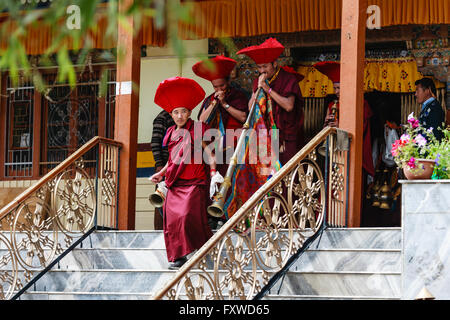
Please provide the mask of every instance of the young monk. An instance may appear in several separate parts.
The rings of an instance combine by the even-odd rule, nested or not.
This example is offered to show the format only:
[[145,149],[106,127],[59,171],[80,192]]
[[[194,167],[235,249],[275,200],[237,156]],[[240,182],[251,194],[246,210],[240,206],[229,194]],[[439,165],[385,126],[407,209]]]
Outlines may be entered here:
[[[179,77],[174,77],[161,82],[157,89],[154,102],[172,115],[175,125],[169,128],[164,138],[163,145],[168,145],[169,159],[164,168],[150,178],[153,182],[158,183],[165,177],[166,186],[168,190],[163,208],[163,227],[168,261],[172,262],[168,268],[176,269],[182,266],[187,260],[186,256],[200,247],[213,235],[207,223],[207,174],[211,174],[211,188],[215,188],[217,183],[224,180],[217,171],[215,159],[210,150],[203,144],[201,150],[194,150],[195,142],[201,141],[203,135],[208,126],[202,122],[195,122],[190,118],[192,110],[204,99],[205,93],[198,83],[191,79]],[[195,157],[194,152],[201,152],[204,150],[208,156],[210,172],[206,172],[208,167],[203,158],[203,152],[201,157]]]

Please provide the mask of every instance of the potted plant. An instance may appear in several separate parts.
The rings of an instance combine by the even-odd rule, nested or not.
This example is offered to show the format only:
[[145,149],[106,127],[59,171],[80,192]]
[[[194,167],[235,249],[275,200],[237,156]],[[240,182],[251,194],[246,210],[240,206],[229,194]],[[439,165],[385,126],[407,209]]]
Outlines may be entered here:
[[433,139],[429,147],[430,157],[433,157],[435,160],[434,170],[431,179],[450,179],[450,132],[449,128],[446,128],[442,130],[444,138],[440,141]]
[[432,132],[432,128],[426,130],[422,128],[418,120],[415,118],[412,112],[408,117],[408,124],[404,126],[406,130],[404,133],[392,146],[391,152],[398,167],[402,168],[407,179],[430,179],[436,169],[435,179],[443,177],[447,171],[449,160],[449,153],[448,149],[449,143],[449,134],[446,128],[446,136],[440,141],[437,141]]

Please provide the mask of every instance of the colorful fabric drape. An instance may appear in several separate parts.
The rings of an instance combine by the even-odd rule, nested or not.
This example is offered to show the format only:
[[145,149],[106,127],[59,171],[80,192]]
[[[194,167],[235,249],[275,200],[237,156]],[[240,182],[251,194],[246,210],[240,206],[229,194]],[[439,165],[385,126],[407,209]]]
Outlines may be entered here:
[[418,70],[415,59],[411,58],[399,58],[397,59],[382,60],[374,59],[367,59],[366,62],[364,74],[364,87],[365,91],[371,91],[376,90],[386,92],[395,92],[400,93],[415,92],[415,81],[421,79],[423,76]]
[[[220,107],[216,105],[216,108],[210,114],[206,122],[210,127],[210,128],[214,128],[218,129],[221,135],[220,139],[214,141],[215,145],[215,150],[223,150],[224,148],[224,144],[226,140],[225,136],[226,132],[221,113],[218,109]],[[202,110],[206,110],[210,104],[213,97],[212,95],[210,99],[206,99],[202,105]],[[220,142],[220,149],[218,149],[218,145]]]
[[[218,107],[216,107],[216,109],[211,112],[206,122],[211,128],[217,128],[220,132],[223,137],[225,134],[225,129],[222,118],[221,114],[218,109]],[[209,105],[210,104],[210,100],[206,100],[202,106],[202,109],[206,109]]]
[[[383,92],[402,93],[410,93],[415,91],[415,81],[425,77],[418,70],[417,64],[415,59],[411,57],[404,58],[382,59],[366,59],[365,63],[364,78],[364,89],[366,93],[375,90]],[[297,72],[305,76],[305,77],[299,84],[304,97],[318,98],[325,97],[326,95],[334,93],[332,82],[328,78],[313,67],[309,66],[301,66],[297,68]],[[437,89],[444,88],[445,84],[433,78]]]
[[[276,134],[276,126],[273,117],[271,102],[267,100],[265,93],[262,89],[257,98],[253,113],[249,125],[250,132],[256,133],[257,136],[247,135],[245,143],[245,152],[239,152],[238,157],[238,163],[232,177],[231,193],[225,203],[224,208],[225,216],[227,219],[231,218],[238,209],[277,171],[281,168],[281,164],[276,156],[272,147],[272,140],[278,141],[278,137]],[[262,130],[267,130],[268,134],[262,135],[257,134]],[[271,157],[271,162],[264,161],[265,157]],[[254,151],[256,151],[256,155],[253,155]]]
[[[203,1],[183,1],[182,5],[192,5],[193,22],[189,24],[180,24],[180,37],[184,39],[219,38],[224,37],[242,37],[266,34],[294,32],[313,30],[332,30],[341,28],[342,0],[207,0]],[[368,0],[368,6],[377,5],[380,9],[380,20],[381,27],[414,24],[450,24],[450,1],[446,0]]]
[[[37,55],[45,53],[51,46],[58,35],[58,28],[66,28],[65,21],[61,21],[59,25],[50,25],[38,20],[35,25],[30,25],[26,26],[26,31],[23,35],[20,40],[24,47],[27,54],[32,55]],[[95,15],[96,23],[96,28],[87,32],[82,41],[85,43],[89,42],[90,47],[98,49],[106,49],[115,48],[117,43],[117,39],[106,36],[108,24],[108,17],[104,14],[100,12]],[[156,29],[153,18],[147,16],[142,18],[142,26],[140,36],[142,45],[158,46],[161,47],[165,45],[167,41],[166,29]],[[4,28],[5,34],[12,33],[17,27],[17,22],[10,20],[7,13],[0,13],[0,28]],[[9,37],[0,37],[0,50],[5,49],[8,45]],[[74,45],[69,41],[67,44],[68,49],[73,49]],[[105,6],[105,4],[99,4],[100,8]],[[81,47],[85,46],[81,43]]]
[[306,77],[301,81],[299,83],[302,94],[305,98],[308,97],[315,97],[315,98],[328,96],[326,95],[334,93],[332,81],[326,76],[313,67],[311,66],[301,66],[297,68],[297,72]]

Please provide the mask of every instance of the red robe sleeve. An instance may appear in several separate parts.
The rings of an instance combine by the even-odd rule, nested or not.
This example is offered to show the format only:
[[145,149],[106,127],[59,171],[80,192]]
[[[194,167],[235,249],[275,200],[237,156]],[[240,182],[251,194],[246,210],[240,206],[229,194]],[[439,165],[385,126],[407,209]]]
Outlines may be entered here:
[[371,176],[375,176],[375,170],[373,164],[372,152],[371,133],[370,118],[372,117],[373,113],[367,101],[364,99],[364,110],[363,133],[363,167]]

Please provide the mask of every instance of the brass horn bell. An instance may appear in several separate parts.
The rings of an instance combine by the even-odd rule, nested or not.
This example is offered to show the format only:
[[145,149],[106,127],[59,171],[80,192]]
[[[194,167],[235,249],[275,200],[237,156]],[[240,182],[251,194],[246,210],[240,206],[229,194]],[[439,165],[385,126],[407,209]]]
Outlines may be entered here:
[[327,146],[326,145],[326,141],[324,141],[320,147],[319,145],[318,152],[319,154],[324,157],[326,156],[326,150]]
[[167,191],[164,181],[162,182],[157,184],[157,186],[155,192],[151,193],[149,196],[149,200],[151,204],[157,208],[159,208],[163,206],[166,197]]
[[[327,145],[326,146],[327,142],[326,139],[322,144],[322,145],[318,147],[317,151],[321,156],[326,157]],[[337,147],[335,146],[334,145],[333,151],[335,152],[337,151]]]
[[392,191],[389,185],[388,184],[387,178],[388,174],[388,170],[384,170],[385,178],[386,176],[384,183],[379,192],[380,206],[381,209],[390,209],[392,200]]

